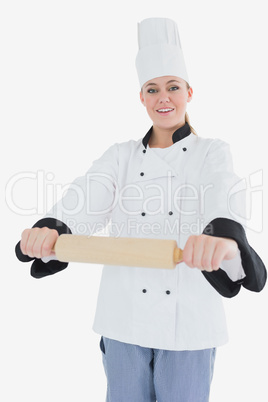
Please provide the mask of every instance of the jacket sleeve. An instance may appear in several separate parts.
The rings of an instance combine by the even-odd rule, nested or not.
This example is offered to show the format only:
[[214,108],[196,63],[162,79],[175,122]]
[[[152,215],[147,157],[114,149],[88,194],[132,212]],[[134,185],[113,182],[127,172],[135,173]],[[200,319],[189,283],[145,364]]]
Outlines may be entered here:
[[[28,262],[32,261],[31,270],[31,276],[38,279],[46,276],[54,274],[63,270],[68,266],[68,263],[57,261],[59,260],[52,260],[47,263],[43,262],[42,259],[32,258],[28,256],[23,254],[20,247],[20,242],[18,242],[15,248],[15,253],[18,259],[22,262]],[[33,227],[39,227],[37,228],[47,227],[51,229],[55,229],[58,231],[59,235],[64,234],[71,234],[71,232],[67,225],[60,221],[56,219],[52,218],[44,218],[35,223]]]
[[[74,180],[69,186],[64,196],[53,207],[44,218],[35,223],[34,227],[47,227],[51,229],[56,229],[60,235],[64,233],[87,235],[92,235],[96,233],[104,231],[109,221],[114,204],[117,189],[118,161],[118,147],[116,143],[108,149],[99,159],[95,160],[90,168],[85,175]],[[20,261],[25,262],[33,261],[31,268],[31,275],[36,278],[40,278],[57,273],[67,267],[69,263],[63,263],[57,260],[49,259],[47,263],[40,259],[33,259],[21,253],[20,242],[16,245],[15,252],[17,257]]]
[[263,262],[254,249],[249,245],[244,227],[246,224],[246,214],[245,191],[240,190],[237,184],[240,180],[233,171],[232,159],[228,144],[217,139],[210,148],[206,156],[201,176],[201,183],[210,187],[206,195],[204,210],[204,215],[206,224],[203,233],[211,236],[229,238],[234,240],[238,243],[239,252],[238,256],[233,260],[229,261],[223,261],[221,266],[218,271],[209,272],[202,271],[203,275],[208,281],[222,296],[230,298],[238,294],[242,286],[250,291],[260,292],[265,285],[267,278],[267,273]]
[[205,228],[203,233],[212,236],[230,238],[237,242],[240,253],[243,270],[245,274],[240,278],[231,278],[225,270],[221,268],[217,271],[210,272],[202,271],[203,274],[213,287],[222,295],[229,298],[238,294],[240,290],[241,286],[251,291],[260,292],[265,285],[267,278],[267,272],[263,262],[259,256],[248,243],[245,231],[242,225],[234,220],[223,218],[216,218]]

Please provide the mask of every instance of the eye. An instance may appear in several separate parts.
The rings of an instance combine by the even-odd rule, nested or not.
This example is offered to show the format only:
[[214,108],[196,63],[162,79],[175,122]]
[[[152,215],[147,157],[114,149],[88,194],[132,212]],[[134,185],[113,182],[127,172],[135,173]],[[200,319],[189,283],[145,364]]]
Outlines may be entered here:
[[158,91],[155,89],[150,88],[150,90],[149,88],[147,92],[153,94],[151,93],[155,93]]
[[177,86],[173,86],[168,90],[172,91],[175,91],[179,89],[179,87]]

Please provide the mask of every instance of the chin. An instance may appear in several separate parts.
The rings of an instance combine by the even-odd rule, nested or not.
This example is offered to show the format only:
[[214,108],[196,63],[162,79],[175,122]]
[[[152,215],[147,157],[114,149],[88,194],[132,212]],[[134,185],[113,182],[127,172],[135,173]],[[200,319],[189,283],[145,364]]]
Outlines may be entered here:
[[185,124],[185,121],[183,121],[180,123],[179,124],[178,120],[174,120],[176,121],[169,121],[163,122],[159,122],[159,124],[156,123],[156,124],[160,129],[171,130],[173,129],[176,130],[176,127],[181,126]]

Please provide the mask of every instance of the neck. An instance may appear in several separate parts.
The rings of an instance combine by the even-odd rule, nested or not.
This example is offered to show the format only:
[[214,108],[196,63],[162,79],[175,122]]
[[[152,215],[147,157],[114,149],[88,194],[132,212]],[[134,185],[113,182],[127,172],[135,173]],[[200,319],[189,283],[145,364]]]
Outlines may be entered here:
[[149,146],[152,148],[165,148],[170,146],[173,145],[173,138],[172,140],[173,133],[181,127],[185,125],[185,122],[184,122],[174,127],[165,129],[158,127],[154,125],[153,128],[151,136],[149,142]]

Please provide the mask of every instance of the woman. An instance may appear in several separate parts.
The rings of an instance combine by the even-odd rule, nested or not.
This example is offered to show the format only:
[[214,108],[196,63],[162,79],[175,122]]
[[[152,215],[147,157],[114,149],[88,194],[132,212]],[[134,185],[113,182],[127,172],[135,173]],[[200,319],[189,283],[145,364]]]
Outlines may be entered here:
[[113,145],[94,163],[85,176],[76,179],[65,196],[46,217],[24,232],[16,250],[18,258],[23,261],[33,260],[31,274],[38,278],[60,271],[68,265],[51,258],[53,247],[60,233],[79,233],[82,225],[86,226],[90,235],[108,226],[110,236],[175,239],[183,251],[183,261],[173,270],[112,266],[104,266],[93,330],[102,336],[100,344],[108,383],[106,401],[113,402],[156,402],[208,402],[216,348],[228,341],[221,295],[231,297],[237,294],[242,286],[253,291],[260,291],[266,283],[266,270],[260,258],[248,244],[243,227],[240,223],[233,220],[234,212],[243,208],[242,193],[229,194],[238,179],[234,173],[228,145],[220,140],[204,139],[197,136],[189,124],[186,108],[193,96],[185,66],[176,25],[172,20],[153,18],[139,24],[139,51],[136,62],[141,89],[140,98],[154,124],[142,139]]

